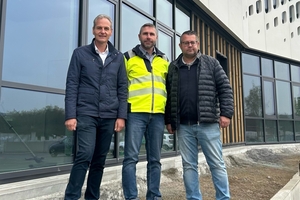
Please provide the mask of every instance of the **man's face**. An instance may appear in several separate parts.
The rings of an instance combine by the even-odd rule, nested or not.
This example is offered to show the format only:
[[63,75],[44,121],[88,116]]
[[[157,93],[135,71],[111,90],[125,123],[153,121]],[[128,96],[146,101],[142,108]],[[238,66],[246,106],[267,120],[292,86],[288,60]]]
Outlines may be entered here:
[[179,46],[182,52],[185,57],[192,58],[196,56],[199,48],[199,42],[197,41],[197,37],[194,35],[188,35],[184,34],[181,39]]
[[95,41],[99,43],[107,43],[109,39],[112,34],[112,30],[110,21],[108,19],[104,18],[97,20],[93,29],[93,34],[95,37]]
[[138,36],[141,43],[141,46],[146,50],[148,50],[152,48],[156,45],[157,38],[156,29],[153,27],[144,27],[141,31],[141,32]]

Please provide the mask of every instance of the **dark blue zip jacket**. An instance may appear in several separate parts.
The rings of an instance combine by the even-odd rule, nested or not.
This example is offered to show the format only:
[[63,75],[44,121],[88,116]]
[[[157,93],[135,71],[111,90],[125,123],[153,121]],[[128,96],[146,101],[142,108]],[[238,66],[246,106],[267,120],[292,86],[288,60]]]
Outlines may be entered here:
[[93,39],[92,44],[76,48],[73,53],[70,63],[67,76],[66,84],[65,107],[65,120],[75,118],[79,115],[85,115],[104,118],[120,118],[127,119],[127,114],[128,82],[123,55],[120,51],[116,50],[113,45],[109,42],[108,43],[109,52],[104,64],[95,50],[94,41]]

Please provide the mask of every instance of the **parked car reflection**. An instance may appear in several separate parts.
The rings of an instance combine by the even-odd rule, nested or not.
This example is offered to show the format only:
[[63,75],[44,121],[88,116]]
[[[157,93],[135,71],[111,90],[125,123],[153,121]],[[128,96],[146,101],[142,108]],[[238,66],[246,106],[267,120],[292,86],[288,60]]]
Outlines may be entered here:
[[[65,136],[65,137],[49,146],[49,154],[53,157],[55,157],[61,154],[68,156],[74,155],[73,154],[73,145],[74,143],[73,136]],[[119,142],[119,151],[122,152],[124,151],[124,141],[120,141],[122,142]],[[110,151],[113,155],[114,153],[114,144],[113,139],[110,145]]]

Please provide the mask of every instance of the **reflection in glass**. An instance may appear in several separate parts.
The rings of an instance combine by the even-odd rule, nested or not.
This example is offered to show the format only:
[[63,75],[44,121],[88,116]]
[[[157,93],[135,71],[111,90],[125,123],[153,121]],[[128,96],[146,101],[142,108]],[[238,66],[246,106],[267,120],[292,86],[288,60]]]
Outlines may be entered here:
[[0,157],[0,173],[4,172],[36,168],[53,166],[72,162],[72,139],[73,133],[66,130],[64,124],[64,95],[59,95],[21,90],[2,88],[1,92],[0,111],[0,149],[3,156]]
[[275,114],[275,108],[274,87],[274,83],[269,81],[264,81],[264,97],[265,115],[268,116],[274,116]]
[[264,141],[263,128],[262,120],[246,119],[246,133],[245,131],[246,142],[250,143],[251,142],[262,142]]
[[133,4],[137,7],[143,10],[148,13],[148,14],[153,15],[153,0],[126,0],[129,2]]
[[175,41],[176,39],[175,50],[176,58],[182,53],[180,47],[179,48],[180,41],[180,37],[176,35]]
[[243,72],[245,73],[249,73],[253,74],[260,75],[260,67],[259,58],[260,57],[251,55],[247,54],[244,54],[243,52],[242,57],[242,62]]
[[293,86],[293,97],[294,107],[294,111],[295,117],[300,117],[300,86]]
[[7,1],[7,6],[5,22],[4,39],[3,76],[3,80],[21,83],[64,89],[65,87],[65,79],[70,58],[73,51],[78,45],[78,27],[79,5],[78,0],[56,0],[48,1],[32,0],[30,1]]
[[172,25],[172,20],[173,16],[172,9],[172,4],[167,0],[160,0],[158,1],[157,2],[157,6],[156,4],[157,10],[157,19],[165,24],[171,28],[173,28]]
[[185,31],[190,30],[190,17],[184,13],[184,12],[177,8],[176,7],[175,14],[175,30],[181,34]]
[[279,133],[279,141],[294,141],[294,137],[293,122],[291,121],[279,121],[278,131]]
[[276,93],[278,113],[278,117],[281,118],[292,118],[292,114],[291,93],[290,82],[276,81]]
[[158,47],[162,52],[166,54],[169,60],[173,60],[172,57],[172,37],[166,34],[161,31],[158,31]]
[[[151,20],[147,18],[123,4],[122,5],[122,24],[123,24],[121,32],[121,52],[125,52],[131,49],[137,45],[137,44],[141,44],[138,38],[139,31],[140,33],[140,28],[143,24],[148,23],[152,23],[152,21]],[[134,23],[131,22],[135,21],[134,22]]]
[[169,151],[173,151],[174,145],[174,134],[169,134],[167,130],[165,129],[163,137],[163,141],[162,152]]
[[290,80],[289,65],[285,63],[275,61],[275,77],[280,79],[289,80]]
[[300,83],[300,67],[298,66],[291,65],[292,79],[292,81]]
[[295,135],[296,141],[300,141],[300,121],[295,121]]
[[262,74],[264,76],[270,77],[274,77],[273,72],[273,61],[269,59],[261,58]]
[[265,123],[265,132],[266,142],[276,142],[278,141],[277,132],[277,128],[276,121],[266,120]]
[[111,41],[113,45],[114,43],[114,29],[115,31],[114,24],[114,12],[115,8],[114,4],[111,3],[106,0],[89,0],[88,21],[88,31],[87,29],[88,37],[88,43],[90,43],[94,37],[93,33],[92,35],[93,21],[97,15],[98,16],[100,14],[104,14],[109,16],[112,20],[113,24],[112,23],[113,29],[113,33],[111,37],[110,38],[110,43]]
[[244,89],[244,93],[245,111],[245,115],[248,116],[254,116],[259,117],[257,116],[262,116],[262,109],[261,90],[261,82],[259,77],[250,76],[248,75],[244,75],[243,81],[244,79],[244,86],[243,84]]

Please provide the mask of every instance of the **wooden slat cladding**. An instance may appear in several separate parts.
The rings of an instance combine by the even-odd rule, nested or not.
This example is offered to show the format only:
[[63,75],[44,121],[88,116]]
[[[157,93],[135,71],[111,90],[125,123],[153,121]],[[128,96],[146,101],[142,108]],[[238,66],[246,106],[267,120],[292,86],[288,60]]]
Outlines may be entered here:
[[192,19],[194,20],[192,29],[196,31],[198,34],[200,45],[200,51],[204,54],[217,58],[217,54],[221,54],[225,58],[227,58],[227,73],[233,90],[234,98],[234,114],[229,127],[222,129],[222,140],[223,144],[230,144],[241,143],[245,142],[244,133],[243,105],[242,98],[242,84],[241,77],[242,79],[241,68],[241,52],[234,46],[227,41],[222,35],[223,34],[217,32],[211,27],[202,20],[195,14],[193,14]]

